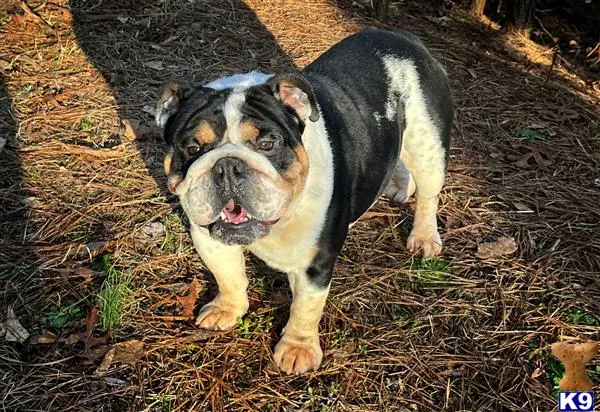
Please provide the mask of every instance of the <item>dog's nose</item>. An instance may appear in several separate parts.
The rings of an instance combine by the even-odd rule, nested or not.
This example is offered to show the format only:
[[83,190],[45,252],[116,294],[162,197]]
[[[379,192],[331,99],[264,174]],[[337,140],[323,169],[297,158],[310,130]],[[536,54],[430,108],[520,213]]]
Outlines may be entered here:
[[240,184],[247,174],[248,168],[245,162],[239,159],[231,157],[227,157],[218,160],[214,165],[212,171],[213,176],[216,186],[222,189],[232,189]]

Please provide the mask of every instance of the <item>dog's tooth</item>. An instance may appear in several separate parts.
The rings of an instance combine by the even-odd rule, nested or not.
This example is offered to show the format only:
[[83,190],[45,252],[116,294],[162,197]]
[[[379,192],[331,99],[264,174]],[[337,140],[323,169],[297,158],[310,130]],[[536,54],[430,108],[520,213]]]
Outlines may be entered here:
[[226,216],[224,212],[223,211],[220,213],[220,217],[222,220],[226,220]]

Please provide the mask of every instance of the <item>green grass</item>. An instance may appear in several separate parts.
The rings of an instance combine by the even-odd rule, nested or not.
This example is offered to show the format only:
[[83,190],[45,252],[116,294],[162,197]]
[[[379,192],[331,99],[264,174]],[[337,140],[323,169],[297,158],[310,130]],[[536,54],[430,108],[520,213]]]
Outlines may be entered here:
[[577,307],[571,307],[562,317],[561,315],[562,320],[568,323],[573,324],[583,325],[590,326],[600,326],[600,320],[597,316],[583,308]]
[[100,257],[96,265],[108,275],[102,285],[98,296],[100,303],[100,319],[101,325],[104,330],[112,330],[122,324],[128,312],[131,308],[133,304],[133,293],[130,286],[132,276],[119,270],[110,261],[110,256],[106,254]]
[[413,261],[412,260],[410,269],[418,274],[420,281],[426,284],[427,283],[444,282],[450,278],[449,268],[451,263],[440,259],[430,258],[431,259],[420,258]]
[[271,330],[272,324],[272,318],[271,314],[266,314],[268,315],[254,313],[250,313],[244,317],[246,318],[238,318],[237,323],[239,328],[238,331],[241,337],[248,339],[252,338],[255,335],[267,332]]
[[548,356],[547,365],[547,376],[548,380],[552,386],[553,397],[557,399],[559,388],[559,383],[564,374],[565,370],[564,367],[560,361],[551,356],[547,355]]
[[41,174],[36,170],[32,168],[31,168],[27,170],[27,174],[30,180],[38,182],[41,181]]
[[399,304],[394,304],[393,309],[393,319],[404,327],[408,327],[410,330],[414,330],[420,327],[421,323],[420,319],[413,314],[410,310]]
[[83,117],[80,122],[79,126],[79,130],[83,132],[90,132],[92,128],[92,125],[89,119],[85,117]]
[[69,304],[61,307],[55,307],[49,310],[47,314],[48,324],[53,327],[58,329],[63,327],[72,321],[76,319],[81,319],[84,314],[81,308],[76,305],[78,304]]
[[548,139],[548,133],[544,131],[537,130],[524,126],[517,129],[514,135],[521,140],[532,141],[544,141]]
[[175,395],[160,393],[161,394],[151,395],[151,399],[154,401],[143,411],[164,412],[169,412],[173,410],[173,403],[176,399]]
[[350,341],[353,334],[353,331],[350,329],[344,328],[346,329],[336,329],[336,330],[332,339],[331,340],[330,345],[333,346],[344,344]]
[[185,233],[186,229],[182,219],[177,213],[170,213],[165,217],[164,222],[165,227],[166,231],[165,236],[160,248],[164,252],[170,254],[177,252],[181,246],[181,238],[180,234]]

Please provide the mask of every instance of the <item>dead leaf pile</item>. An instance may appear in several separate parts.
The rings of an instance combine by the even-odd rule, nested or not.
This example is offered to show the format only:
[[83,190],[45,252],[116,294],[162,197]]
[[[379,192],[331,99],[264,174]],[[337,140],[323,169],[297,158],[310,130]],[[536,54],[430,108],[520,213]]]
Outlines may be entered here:
[[517,251],[517,246],[516,242],[514,238],[505,236],[499,238],[495,241],[482,243],[478,245],[478,249],[476,255],[479,259],[486,259],[495,257],[499,257],[509,255]]
[[529,169],[536,166],[540,169],[545,170],[554,164],[554,158],[551,152],[544,148],[538,146],[528,145],[526,147],[527,151],[525,154],[517,155],[510,154],[506,156],[508,160],[512,161],[515,166],[522,169]]
[[92,364],[109,350],[106,345],[108,341],[108,336],[94,336],[95,328],[99,319],[99,308],[93,307],[89,315],[85,318],[84,323],[86,328],[85,331],[74,333],[66,337],[59,337],[51,331],[45,330],[38,336],[32,337],[31,344],[44,344],[63,343],[69,345],[73,345],[79,342],[84,343],[84,351],[77,356],[84,358],[84,364]]

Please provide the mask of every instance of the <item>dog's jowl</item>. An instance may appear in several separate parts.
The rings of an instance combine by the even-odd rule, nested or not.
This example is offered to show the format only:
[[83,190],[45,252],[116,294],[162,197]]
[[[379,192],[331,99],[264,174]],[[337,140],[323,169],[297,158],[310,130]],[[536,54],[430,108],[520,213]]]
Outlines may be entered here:
[[274,353],[275,363],[285,372],[298,374],[318,367],[322,359],[318,330],[336,258],[343,246],[349,227],[383,194],[402,203],[415,193],[416,205],[413,227],[407,241],[407,250],[429,257],[440,253],[442,243],[436,221],[439,194],[444,181],[453,111],[446,74],[418,39],[406,33],[367,30],[344,39],[300,72],[279,74],[249,73],[222,78],[202,86],[169,84],[158,103],[156,118],[170,147],[165,163],[169,189],[178,195],[191,224],[191,233],[195,247],[218,283],[219,291],[214,300],[202,308],[196,322],[202,328],[220,330],[232,328],[248,308],[244,253],[245,248],[273,267],[287,273],[293,296],[289,319]]

